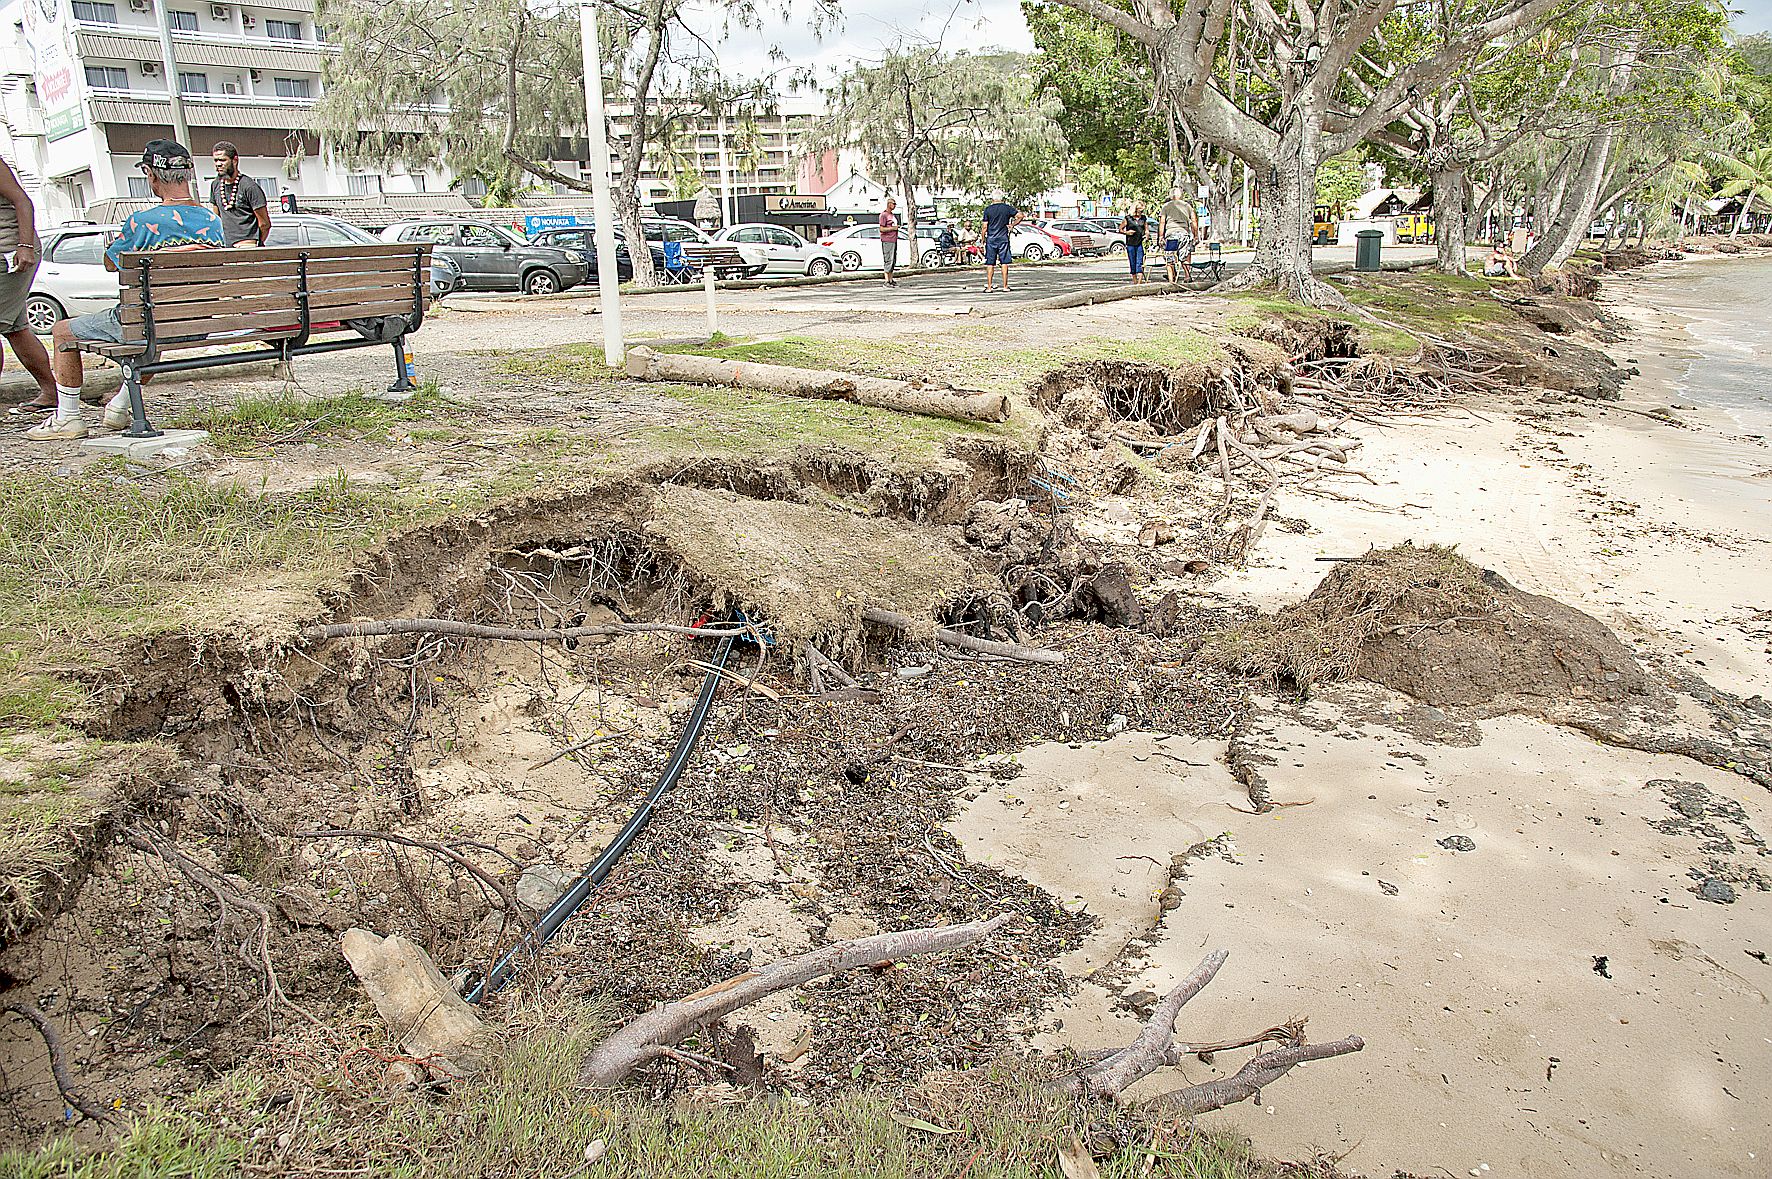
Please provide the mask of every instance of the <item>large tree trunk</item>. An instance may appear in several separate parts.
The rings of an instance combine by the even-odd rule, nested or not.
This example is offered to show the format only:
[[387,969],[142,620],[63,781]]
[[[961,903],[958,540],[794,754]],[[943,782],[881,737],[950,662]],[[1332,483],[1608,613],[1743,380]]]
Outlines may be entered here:
[[1468,193],[1468,177],[1462,165],[1451,164],[1430,172],[1437,250],[1437,269],[1443,273],[1463,276],[1467,273],[1466,260]]
[[1289,124],[1272,161],[1251,160],[1268,182],[1261,188],[1259,233],[1253,263],[1225,285],[1234,291],[1273,283],[1281,297],[1304,305],[1345,306],[1341,294],[1315,277],[1312,268],[1312,234],[1315,185],[1322,140],[1320,112],[1312,112],[1301,105],[1297,119]]
[[1616,130],[1609,124],[1597,129],[1582,148],[1580,162],[1570,177],[1557,212],[1538,243],[1523,259],[1523,269],[1534,276],[1550,266],[1560,266],[1572,256],[1584,239],[1592,220],[1615,140]]

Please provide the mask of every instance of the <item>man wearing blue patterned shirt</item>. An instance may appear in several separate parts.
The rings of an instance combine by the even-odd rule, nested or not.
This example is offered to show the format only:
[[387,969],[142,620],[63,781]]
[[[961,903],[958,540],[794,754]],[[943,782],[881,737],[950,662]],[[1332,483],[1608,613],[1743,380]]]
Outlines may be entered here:
[[[222,225],[216,214],[196,201],[191,188],[195,173],[192,157],[185,147],[171,140],[153,140],[146,146],[140,166],[160,204],[126,217],[119,235],[105,250],[105,268],[118,272],[122,254],[127,252],[221,248],[225,243]],[[79,439],[87,435],[79,394],[84,379],[81,353],[62,349],[78,340],[119,343],[123,340],[120,306],[60,321],[55,325],[53,359],[57,391],[57,410],[48,420],[26,432],[26,437],[37,440]],[[107,405],[102,419],[109,429],[124,429],[131,419],[127,391],[120,391]]]

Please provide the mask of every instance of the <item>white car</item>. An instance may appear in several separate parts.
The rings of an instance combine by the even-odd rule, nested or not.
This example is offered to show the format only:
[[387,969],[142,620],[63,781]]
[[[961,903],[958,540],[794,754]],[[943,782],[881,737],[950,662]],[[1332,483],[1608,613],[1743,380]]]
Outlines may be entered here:
[[1106,255],[1110,250],[1110,238],[1097,227],[1079,219],[1046,221],[1040,222],[1040,227],[1063,238],[1071,245],[1074,256]]
[[826,246],[808,241],[785,227],[763,223],[742,223],[726,227],[713,235],[713,240],[745,247],[761,248],[766,253],[766,273],[784,273],[797,275],[820,276],[831,274],[838,264],[837,255]]
[[[845,227],[821,238],[817,245],[831,252],[844,271],[883,270],[883,257],[878,224],[864,224]],[[908,266],[915,263],[903,256],[901,242],[901,262]]]
[[121,230],[119,225],[86,224],[59,227],[40,231],[41,260],[25,308],[26,323],[35,333],[48,334],[58,320],[109,308],[117,304],[119,293],[118,275],[104,267],[104,250],[107,242]]

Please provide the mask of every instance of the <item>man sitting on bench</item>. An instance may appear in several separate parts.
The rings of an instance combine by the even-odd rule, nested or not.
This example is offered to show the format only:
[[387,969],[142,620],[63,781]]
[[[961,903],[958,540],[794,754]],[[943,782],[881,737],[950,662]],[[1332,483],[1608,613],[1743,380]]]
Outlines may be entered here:
[[[172,140],[150,140],[139,164],[160,204],[130,215],[123,223],[120,236],[105,249],[106,270],[119,271],[121,254],[129,252],[218,248],[225,245],[220,218],[193,197],[194,163],[188,149]],[[84,375],[81,354],[73,348],[78,340],[122,344],[123,330],[119,306],[60,321],[54,326],[52,360],[57,388],[57,410],[51,418],[26,432],[26,437],[36,440],[81,439],[88,434],[79,397]],[[129,426],[131,415],[127,390],[120,390],[104,408],[103,425],[119,431]]]

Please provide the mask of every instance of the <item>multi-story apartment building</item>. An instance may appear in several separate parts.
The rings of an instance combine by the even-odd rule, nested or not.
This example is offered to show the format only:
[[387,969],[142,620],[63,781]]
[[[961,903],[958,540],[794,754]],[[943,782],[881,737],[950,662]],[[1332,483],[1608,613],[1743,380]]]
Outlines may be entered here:
[[[5,114],[0,143],[33,186],[48,223],[79,216],[88,205],[107,198],[146,196],[145,180],[134,167],[147,140],[172,136],[171,92],[175,85],[182,98],[193,151],[201,162],[218,139],[238,144],[244,172],[261,180],[268,192],[329,193],[446,189],[448,177],[437,171],[392,175],[344,170],[326,154],[311,128],[311,110],[322,89],[322,63],[336,50],[314,19],[312,0],[0,0],[0,88]],[[169,28],[175,77],[168,77],[160,40],[161,4]]]

